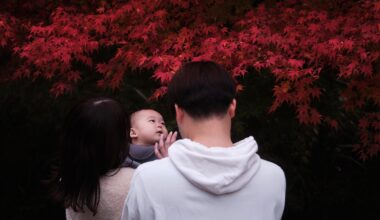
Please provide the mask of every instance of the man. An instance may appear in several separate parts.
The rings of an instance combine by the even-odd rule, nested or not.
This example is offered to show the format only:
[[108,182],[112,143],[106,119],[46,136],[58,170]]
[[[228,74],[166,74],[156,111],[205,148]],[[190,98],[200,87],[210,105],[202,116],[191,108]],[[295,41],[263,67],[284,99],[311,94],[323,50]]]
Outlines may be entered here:
[[152,219],[172,220],[189,219],[220,220],[247,219],[264,220],[281,219],[284,207],[286,179],[281,168],[271,162],[261,159],[257,153],[258,146],[252,136],[233,144],[230,133],[231,121],[235,114],[236,104],[235,96],[236,86],[232,76],[215,62],[202,62],[192,62],[185,65],[177,72],[168,88],[168,97],[175,107],[176,118],[180,133],[184,139],[174,142],[169,149],[168,157],[141,165],[135,172],[129,193],[125,203],[122,218],[134,220],[141,219],[147,220]]

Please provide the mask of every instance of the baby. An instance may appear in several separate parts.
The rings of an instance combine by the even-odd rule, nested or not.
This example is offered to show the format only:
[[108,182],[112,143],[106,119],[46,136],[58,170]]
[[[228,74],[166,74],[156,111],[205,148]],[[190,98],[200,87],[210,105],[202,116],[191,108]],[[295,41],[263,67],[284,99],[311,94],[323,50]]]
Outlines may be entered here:
[[165,125],[165,122],[161,114],[154,110],[150,109],[142,109],[131,114],[130,119],[131,126],[130,131],[131,142],[130,149],[130,158],[134,161],[139,163],[143,163],[158,159],[166,156],[167,152],[167,148],[171,143],[175,141],[176,137],[176,132],[167,134],[169,133]]

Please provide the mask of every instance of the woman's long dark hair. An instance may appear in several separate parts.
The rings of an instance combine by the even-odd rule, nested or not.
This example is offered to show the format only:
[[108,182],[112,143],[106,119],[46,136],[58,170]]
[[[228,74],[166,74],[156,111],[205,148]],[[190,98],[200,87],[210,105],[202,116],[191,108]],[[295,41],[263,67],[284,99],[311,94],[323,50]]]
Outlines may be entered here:
[[64,202],[65,207],[70,207],[75,211],[83,211],[86,206],[95,216],[100,199],[100,186],[99,179],[113,170],[117,171],[128,154],[129,148],[129,137],[127,133],[129,125],[128,118],[122,106],[116,101],[111,98],[97,98],[89,99],[79,104],[72,109],[67,116],[63,127],[61,157],[57,178],[58,182],[55,194],[56,198]]

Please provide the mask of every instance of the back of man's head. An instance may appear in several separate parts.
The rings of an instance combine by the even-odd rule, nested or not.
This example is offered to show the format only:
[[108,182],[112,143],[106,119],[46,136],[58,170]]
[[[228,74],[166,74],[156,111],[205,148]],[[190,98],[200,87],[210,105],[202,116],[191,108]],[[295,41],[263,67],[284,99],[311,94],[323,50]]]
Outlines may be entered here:
[[196,119],[201,119],[209,117],[222,115],[226,113],[230,104],[235,97],[236,91],[236,85],[234,80],[230,74],[221,66],[211,61],[201,61],[197,62],[191,62],[184,65],[181,68],[175,75],[169,85],[167,95],[171,105],[177,104],[182,109],[192,117]]

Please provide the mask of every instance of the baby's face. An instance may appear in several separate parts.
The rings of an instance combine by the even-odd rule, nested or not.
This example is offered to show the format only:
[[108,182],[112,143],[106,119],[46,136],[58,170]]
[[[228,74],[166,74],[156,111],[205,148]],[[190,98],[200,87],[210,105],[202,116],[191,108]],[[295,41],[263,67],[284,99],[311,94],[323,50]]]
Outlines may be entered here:
[[130,135],[134,144],[148,145],[152,145],[159,141],[161,133],[166,139],[168,132],[163,118],[160,113],[153,110],[148,109],[146,110],[142,110],[136,113],[131,120],[131,131]]

